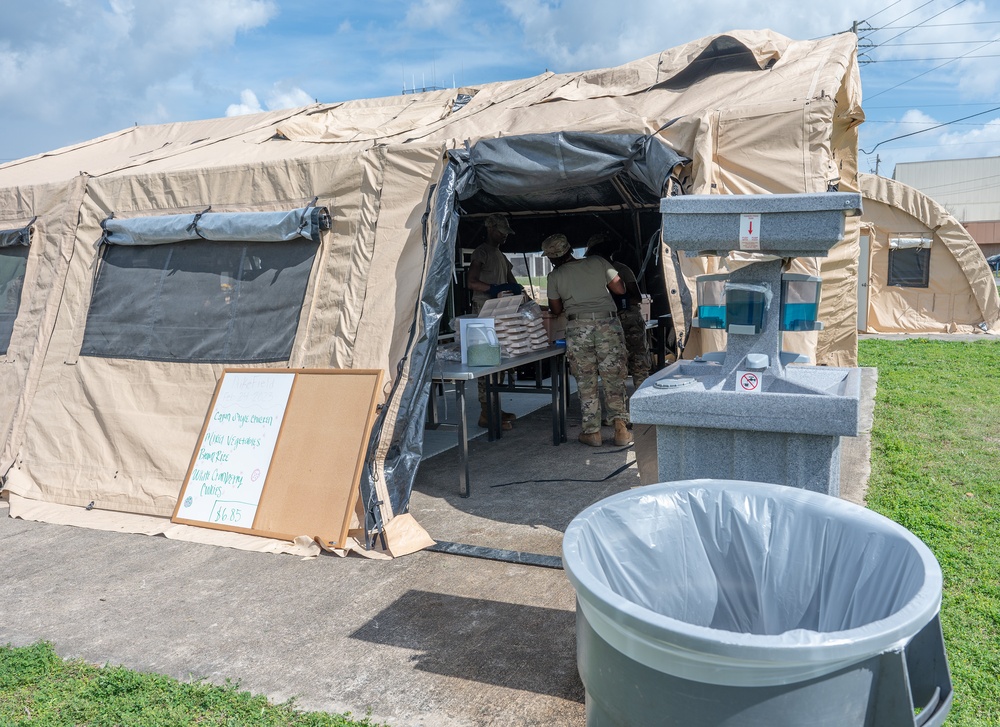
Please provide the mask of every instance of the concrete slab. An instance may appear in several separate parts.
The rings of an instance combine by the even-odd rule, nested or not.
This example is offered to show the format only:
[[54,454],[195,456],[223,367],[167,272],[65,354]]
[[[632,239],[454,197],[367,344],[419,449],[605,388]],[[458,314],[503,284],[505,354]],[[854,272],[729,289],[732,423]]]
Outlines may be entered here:
[[[181,679],[238,680],[244,688],[280,701],[294,697],[302,709],[366,714],[389,724],[443,727],[584,724],[584,691],[576,671],[575,593],[562,570],[425,551],[389,562],[325,555],[311,558],[253,553],[150,537],[102,532],[0,517],[0,643],[23,645],[46,638],[60,655],[167,674]],[[571,402],[569,442],[552,447],[548,407],[523,416],[500,441],[472,440],[472,498],[458,498],[456,447],[422,463],[410,504],[415,518],[438,540],[559,556],[563,530],[579,511],[602,498],[640,484],[631,448],[579,445],[579,406]]]

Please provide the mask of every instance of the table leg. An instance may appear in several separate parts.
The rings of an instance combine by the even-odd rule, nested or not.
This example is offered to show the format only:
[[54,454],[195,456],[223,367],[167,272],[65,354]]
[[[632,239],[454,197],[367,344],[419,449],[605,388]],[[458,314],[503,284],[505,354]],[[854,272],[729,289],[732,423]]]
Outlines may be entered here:
[[493,413],[495,392],[493,386],[493,379],[492,375],[487,375],[484,382],[485,392],[485,408],[487,421],[488,441],[493,442],[497,437],[497,433],[494,424],[494,418]]
[[491,415],[491,423],[496,439],[502,438],[502,411],[499,388],[503,383],[503,372],[490,375],[490,385],[493,392],[493,396],[490,409]]
[[568,410],[569,388],[569,371],[568,362],[564,353],[559,359],[559,367],[561,382],[560,386],[561,414],[561,441],[567,441],[567,428]]
[[432,383],[430,389],[430,397],[427,412],[427,425],[431,428],[436,428],[440,423],[438,407],[438,399],[437,394],[438,384]]
[[470,497],[470,474],[468,450],[468,431],[466,410],[465,381],[460,379],[455,382],[457,406],[459,411],[458,442],[460,460],[459,467],[459,493],[461,497]]
[[552,399],[552,415],[553,437],[553,445],[557,447],[561,440],[561,413],[560,409],[561,391],[561,377],[559,373],[560,365],[558,362],[559,357],[555,357],[550,364],[550,379]]

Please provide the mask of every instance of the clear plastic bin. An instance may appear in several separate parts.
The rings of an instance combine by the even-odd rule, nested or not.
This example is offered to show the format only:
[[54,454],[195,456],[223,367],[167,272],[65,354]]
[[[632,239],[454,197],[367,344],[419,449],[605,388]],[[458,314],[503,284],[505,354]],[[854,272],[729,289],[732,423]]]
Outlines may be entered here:
[[805,331],[820,330],[822,326],[817,319],[820,301],[822,278],[802,274],[784,273],[781,278],[781,331]]
[[697,317],[692,323],[695,327],[717,329],[724,329],[726,325],[726,303],[725,284],[728,279],[728,275],[722,274],[718,275],[708,275],[696,277],[697,303]]

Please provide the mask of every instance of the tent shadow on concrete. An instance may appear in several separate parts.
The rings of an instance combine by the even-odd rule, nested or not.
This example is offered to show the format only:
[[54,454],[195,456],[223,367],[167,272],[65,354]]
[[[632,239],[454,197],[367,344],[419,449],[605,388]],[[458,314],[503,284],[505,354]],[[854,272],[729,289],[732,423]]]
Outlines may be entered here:
[[363,641],[412,651],[409,661],[416,669],[459,679],[475,681],[584,703],[584,690],[576,668],[575,614],[565,610],[523,605],[421,590],[410,590],[349,636]]

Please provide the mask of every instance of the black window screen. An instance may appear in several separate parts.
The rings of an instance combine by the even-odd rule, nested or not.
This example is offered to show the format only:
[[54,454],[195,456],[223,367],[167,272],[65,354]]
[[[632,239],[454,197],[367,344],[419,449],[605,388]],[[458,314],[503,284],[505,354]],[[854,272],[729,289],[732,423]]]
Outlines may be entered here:
[[206,363],[244,363],[288,360],[318,243],[303,238],[285,242],[226,242],[192,241],[146,246],[106,245],[97,277],[80,354],[84,355],[119,358]]
[[14,323],[19,310],[29,248],[25,247],[11,247],[9,248],[0,248],[0,354],[6,354],[9,346]]
[[909,247],[907,248],[890,249],[889,254],[888,284],[894,286],[927,288],[929,284],[930,247]]

